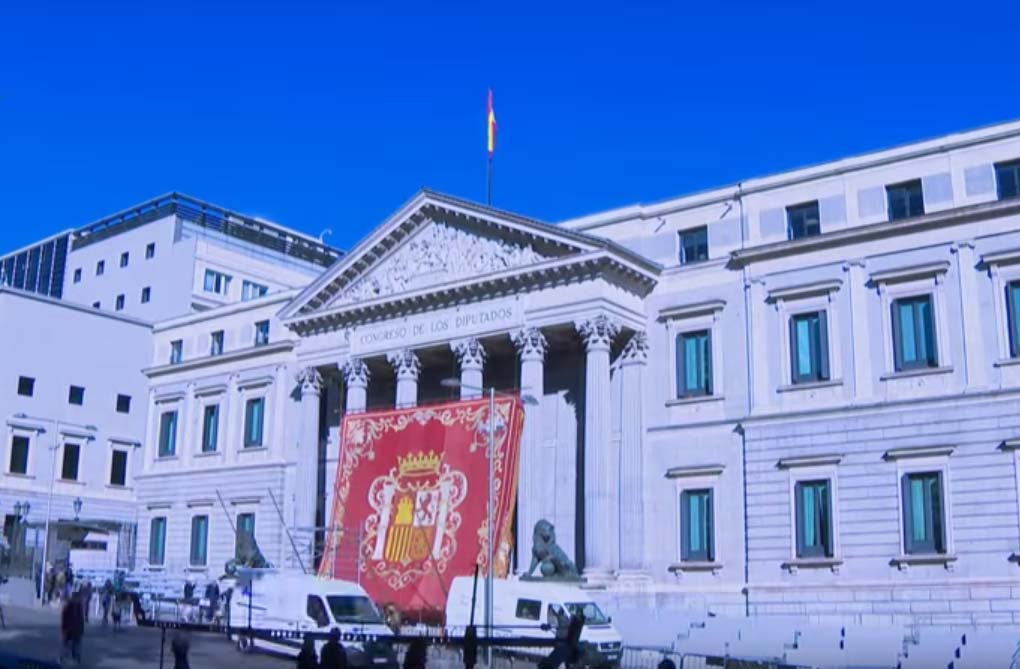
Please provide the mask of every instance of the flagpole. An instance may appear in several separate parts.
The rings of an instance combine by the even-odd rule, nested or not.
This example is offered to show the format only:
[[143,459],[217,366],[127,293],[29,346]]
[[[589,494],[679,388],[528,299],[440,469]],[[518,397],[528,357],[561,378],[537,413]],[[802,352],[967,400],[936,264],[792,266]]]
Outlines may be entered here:
[[493,161],[491,153],[487,161],[487,191],[486,204],[491,207],[492,204],[492,194],[493,172]]

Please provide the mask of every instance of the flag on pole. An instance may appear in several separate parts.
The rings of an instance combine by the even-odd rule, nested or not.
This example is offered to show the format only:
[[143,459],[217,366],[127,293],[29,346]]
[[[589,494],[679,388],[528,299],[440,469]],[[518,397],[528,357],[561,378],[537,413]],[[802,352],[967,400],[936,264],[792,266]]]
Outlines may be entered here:
[[487,118],[487,146],[488,156],[490,160],[493,156],[495,147],[496,131],[496,122],[493,104],[493,94],[491,88],[488,91]]

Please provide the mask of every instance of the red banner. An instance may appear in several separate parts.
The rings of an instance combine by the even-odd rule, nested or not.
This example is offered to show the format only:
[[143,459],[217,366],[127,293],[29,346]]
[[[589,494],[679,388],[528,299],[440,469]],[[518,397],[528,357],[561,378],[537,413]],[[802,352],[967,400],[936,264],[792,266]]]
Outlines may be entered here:
[[[380,604],[392,603],[404,613],[443,611],[452,577],[472,574],[477,563],[484,575],[488,565],[488,489],[489,399],[481,399],[344,416],[330,527],[319,575],[351,579],[350,566],[355,562],[362,587]],[[505,577],[511,548],[523,410],[517,397],[498,397],[495,410],[494,519],[496,546],[494,576]],[[358,560],[352,561],[346,547],[356,547]]]

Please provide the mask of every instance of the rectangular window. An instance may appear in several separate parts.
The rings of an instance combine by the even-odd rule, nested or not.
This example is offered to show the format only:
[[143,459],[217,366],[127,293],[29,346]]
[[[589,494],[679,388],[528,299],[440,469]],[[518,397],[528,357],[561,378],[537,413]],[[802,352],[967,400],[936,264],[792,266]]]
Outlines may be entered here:
[[207,268],[204,275],[204,291],[224,295],[228,293],[231,277],[227,275]]
[[123,252],[120,256],[120,267],[127,267],[129,263],[129,252]]
[[681,561],[714,562],[713,492],[711,489],[685,490],[681,493]]
[[175,455],[176,449],[177,411],[168,411],[162,413],[160,417],[160,426],[158,448],[158,457],[167,457]]
[[204,407],[203,420],[202,443],[201,449],[203,453],[211,453],[217,451],[218,431],[218,404],[211,404]]
[[143,287],[141,291],[140,302],[144,304],[150,302],[151,296],[151,287]]
[[266,295],[268,291],[268,287],[263,285],[246,280],[244,280],[242,284],[242,301],[252,300]]
[[786,207],[788,239],[792,240],[820,234],[820,219],[818,201]]
[[269,343],[269,326],[270,324],[268,320],[264,320],[255,323],[255,346],[261,346]]
[[519,619],[535,621],[539,621],[541,617],[542,605],[542,600],[524,599],[517,599],[516,608],[516,617]]
[[894,300],[891,307],[892,311],[893,337],[895,370],[899,371],[927,367],[934,367],[938,366],[937,346],[932,309],[932,299],[930,294]]
[[170,364],[178,364],[182,362],[183,354],[183,341],[179,339],[171,341]]
[[244,435],[244,447],[247,448],[261,446],[263,442],[264,398],[255,398],[247,400],[245,408]]
[[153,517],[150,523],[149,552],[149,561],[150,565],[160,566],[164,564],[165,554],[166,526],[167,521],[165,517]]
[[150,243],[146,245],[145,254],[145,258],[150,259],[154,257],[155,253],[155,247],[156,249],[155,243]]
[[254,539],[255,535],[255,513],[242,513],[237,516],[236,526],[237,530],[235,544],[235,557],[240,559],[247,539]]
[[681,398],[712,394],[711,336],[708,330],[677,334],[676,338],[677,396]]
[[127,395],[122,394],[118,394],[116,400],[116,411],[119,413],[130,413],[131,397]]
[[81,268],[76,268],[73,273],[73,283],[80,283],[82,276],[82,272]]
[[205,566],[207,562],[208,524],[208,516],[204,515],[192,516],[191,530],[190,553],[190,566]]
[[72,385],[69,388],[68,403],[75,405],[83,405],[85,388]]
[[1009,351],[1011,357],[1020,357],[1020,280],[1009,282],[1006,288],[1006,298],[1008,327],[1009,339]]
[[829,380],[827,328],[827,320],[825,310],[795,315],[790,318],[790,348],[792,379],[793,384]]
[[902,485],[904,532],[904,549],[906,554],[937,554],[946,552],[944,513],[943,507],[942,472],[909,473],[902,478]]
[[1005,200],[1020,197],[1020,159],[1007,162],[999,163],[995,164],[995,170],[997,186],[998,200]]
[[115,302],[115,310],[118,311],[123,310],[125,305],[125,294],[121,294],[117,296]]
[[32,377],[19,376],[17,391],[18,395],[30,397],[34,395],[34,385],[35,379]]
[[110,485],[122,487],[126,485],[127,462],[128,455],[127,451],[121,450],[114,450],[112,454],[110,476]]
[[223,353],[224,341],[224,333],[222,330],[216,331],[211,334],[211,338],[210,355],[213,356],[221,355]]
[[62,479],[68,481],[78,481],[79,467],[80,446],[77,444],[66,443],[63,447],[63,452],[61,474]]
[[919,179],[911,181],[886,186],[888,213],[888,217],[890,221],[920,216],[925,213],[924,208],[922,183]]
[[680,264],[690,264],[706,260],[708,259],[708,249],[707,226],[702,226],[680,232]]
[[30,441],[28,437],[16,435],[12,437],[9,467],[9,473],[27,475],[28,471],[28,462]]
[[796,546],[796,554],[798,558],[822,557],[833,557],[833,542],[830,482],[826,480],[800,481],[795,484]]
[[96,276],[100,276],[104,274],[105,268],[105,261],[101,260],[97,262],[95,272]]

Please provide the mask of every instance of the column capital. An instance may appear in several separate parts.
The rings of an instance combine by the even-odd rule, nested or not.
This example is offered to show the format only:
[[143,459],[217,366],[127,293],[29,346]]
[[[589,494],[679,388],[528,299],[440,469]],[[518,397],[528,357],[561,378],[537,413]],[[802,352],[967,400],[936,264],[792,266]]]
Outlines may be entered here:
[[402,349],[395,352],[391,352],[387,354],[387,359],[394,369],[398,379],[408,379],[417,381],[419,377],[421,369],[420,360],[413,350],[409,349]]
[[323,387],[323,378],[317,368],[313,367],[306,367],[298,372],[296,379],[301,387],[301,395],[311,394],[320,395]]
[[525,327],[511,333],[511,338],[522,360],[544,360],[545,355],[548,347],[546,339],[540,328],[534,327]]
[[644,364],[647,362],[649,347],[647,335],[645,331],[635,331],[621,352],[621,356],[622,364]]
[[351,357],[340,366],[340,371],[343,376],[346,383],[349,387],[355,386],[362,387],[366,387],[370,378],[370,372],[366,363],[362,359]]
[[584,342],[586,348],[589,352],[602,349],[608,350],[613,340],[620,330],[620,326],[604,314],[600,314],[593,317],[575,322],[575,327]]
[[466,338],[465,339],[457,340],[450,343],[451,349],[457,358],[462,369],[481,369],[484,365],[486,358],[486,351],[477,338]]

